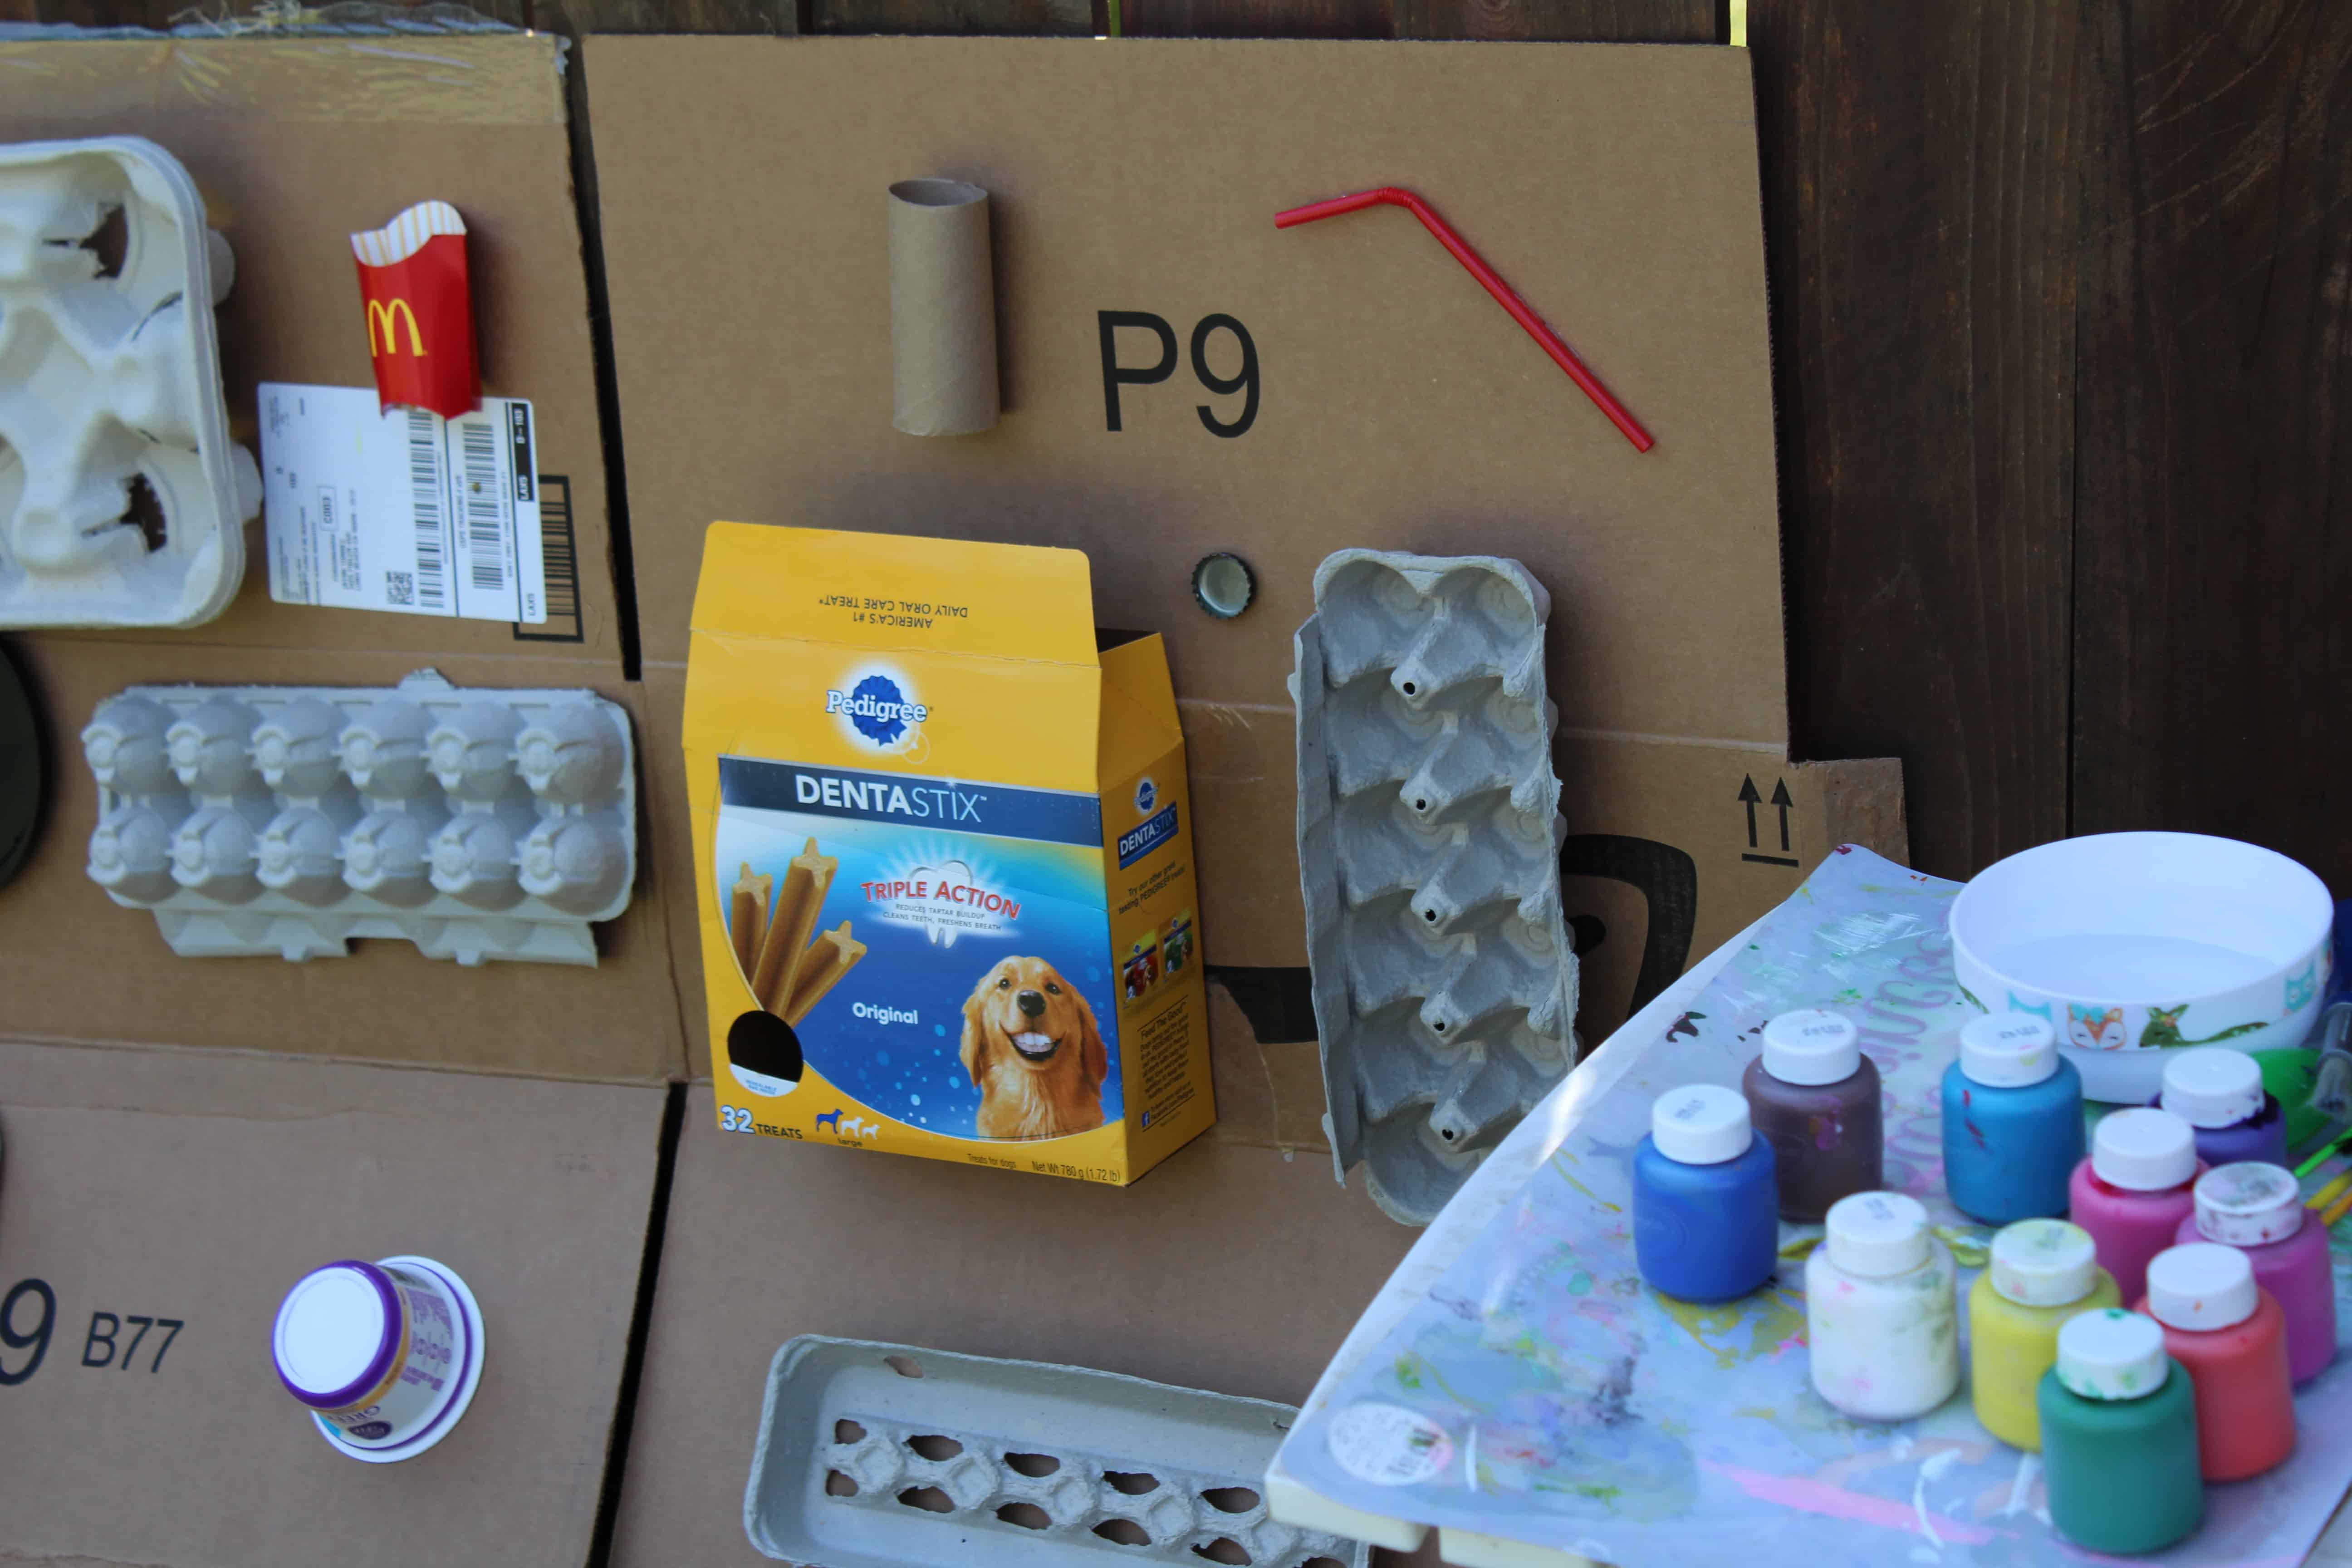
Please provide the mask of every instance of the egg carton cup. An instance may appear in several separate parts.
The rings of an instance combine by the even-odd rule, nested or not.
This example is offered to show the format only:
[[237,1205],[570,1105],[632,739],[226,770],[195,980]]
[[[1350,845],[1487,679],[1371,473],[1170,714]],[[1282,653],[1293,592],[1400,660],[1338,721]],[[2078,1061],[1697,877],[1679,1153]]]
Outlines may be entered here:
[[[236,595],[245,569],[244,523],[259,512],[263,487],[253,455],[229,439],[214,311],[234,278],[230,247],[207,224],[203,201],[186,170],[157,144],[135,137],[0,145],[0,626],[187,626],[215,618]],[[110,272],[104,254],[119,240],[123,254]]]
[[429,669],[390,688],[141,686],[102,701],[81,737],[84,755],[100,786],[100,818],[89,842],[89,873],[120,905],[153,910],[165,941],[183,957],[279,954],[289,960],[345,955],[352,937],[404,938],[429,955],[473,965],[492,959],[594,964],[593,925],[626,909],[635,876],[635,750],[625,710],[589,691],[556,689],[459,689]]
[[748,1538],[769,1557],[835,1568],[962,1568],[974,1563],[1083,1568],[1111,1563],[1227,1563],[1265,1568],[1368,1568],[1370,1546],[1273,1521],[1262,1495],[1264,1472],[1298,1413],[1286,1405],[1164,1385],[1090,1369],[957,1354],[888,1343],[804,1336],[785,1343],[772,1362],[744,1506]]
[[1291,691],[1297,710],[1298,841],[1315,1009],[1336,1175],[1363,1163],[1374,1201],[1402,1224],[1428,1224],[1484,1157],[1574,1064],[1577,966],[1562,912],[1559,856],[1565,837],[1551,749],[1558,711],[1546,694],[1542,654],[1549,595],[1518,563],[1492,557],[1436,557],[1350,549],[1328,556],[1315,575],[1316,611],[1297,634]]

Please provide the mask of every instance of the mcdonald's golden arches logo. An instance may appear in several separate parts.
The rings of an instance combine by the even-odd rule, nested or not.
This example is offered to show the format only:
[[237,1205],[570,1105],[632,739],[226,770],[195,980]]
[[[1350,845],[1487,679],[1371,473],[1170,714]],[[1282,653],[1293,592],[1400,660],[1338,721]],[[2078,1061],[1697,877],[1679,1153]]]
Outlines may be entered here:
[[[405,299],[394,298],[388,301],[371,300],[366,302],[371,355],[397,354],[398,349],[397,321],[405,318],[410,353],[417,358],[427,357],[415,312]],[[379,325],[382,329],[383,349],[377,347]]]

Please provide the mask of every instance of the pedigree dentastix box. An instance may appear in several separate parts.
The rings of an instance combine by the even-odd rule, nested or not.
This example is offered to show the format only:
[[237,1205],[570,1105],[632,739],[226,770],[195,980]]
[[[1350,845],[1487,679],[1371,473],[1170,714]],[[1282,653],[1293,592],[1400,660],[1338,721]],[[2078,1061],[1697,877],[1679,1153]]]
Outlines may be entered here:
[[1191,962],[1193,823],[1171,679],[1160,637],[1096,630],[1087,556],[1073,551],[717,522],[709,530],[695,605],[683,729],[720,1128],[1125,1184],[1213,1122],[1202,973]]

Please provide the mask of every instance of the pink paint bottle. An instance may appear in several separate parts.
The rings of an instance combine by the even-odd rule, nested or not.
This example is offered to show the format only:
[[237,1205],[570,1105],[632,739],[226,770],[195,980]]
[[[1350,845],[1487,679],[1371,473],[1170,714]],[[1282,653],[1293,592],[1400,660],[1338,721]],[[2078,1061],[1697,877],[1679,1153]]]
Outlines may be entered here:
[[2159,1252],[2174,1245],[2180,1223],[2194,1214],[2193,1184],[2203,1169],[2197,1158],[2193,1130],[2184,1119],[2158,1109],[2128,1109],[2111,1113],[2094,1128],[2091,1154],[2076,1166],[2069,1181],[2070,1221],[2092,1234],[2099,1264],[2114,1277],[2124,1301],[2135,1300],[2145,1291],[2147,1264]]
[[2195,1213],[2175,1234],[2180,1243],[2210,1242],[2234,1247],[2246,1255],[2258,1288],[2276,1300],[2285,1316],[2291,1378],[2298,1385],[2315,1377],[2333,1362],[2337,1342],[2336,1300],[2327,1232],[2307,1215],[2297,1181],[2285,1168],[2256,1161],[2216,1166],[2195,1183]]

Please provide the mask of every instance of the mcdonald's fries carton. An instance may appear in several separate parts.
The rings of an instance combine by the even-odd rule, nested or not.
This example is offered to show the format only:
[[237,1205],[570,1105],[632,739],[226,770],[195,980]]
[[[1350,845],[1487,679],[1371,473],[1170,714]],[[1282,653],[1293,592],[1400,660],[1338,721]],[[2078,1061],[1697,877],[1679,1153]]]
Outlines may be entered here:
[[[1126,1184],[1214,1121],[1201,968],[1161,963],[1160,932],[1191,929],[1193,823],[1170,672],[1160,637],[1096,630],[1087,557],[1073,551],[717,522],[708,532],[693,619],[683,728],[714,1071],[721,1129]],[[1149,933],[1151,979],[1138,984],[1137,933]]]

